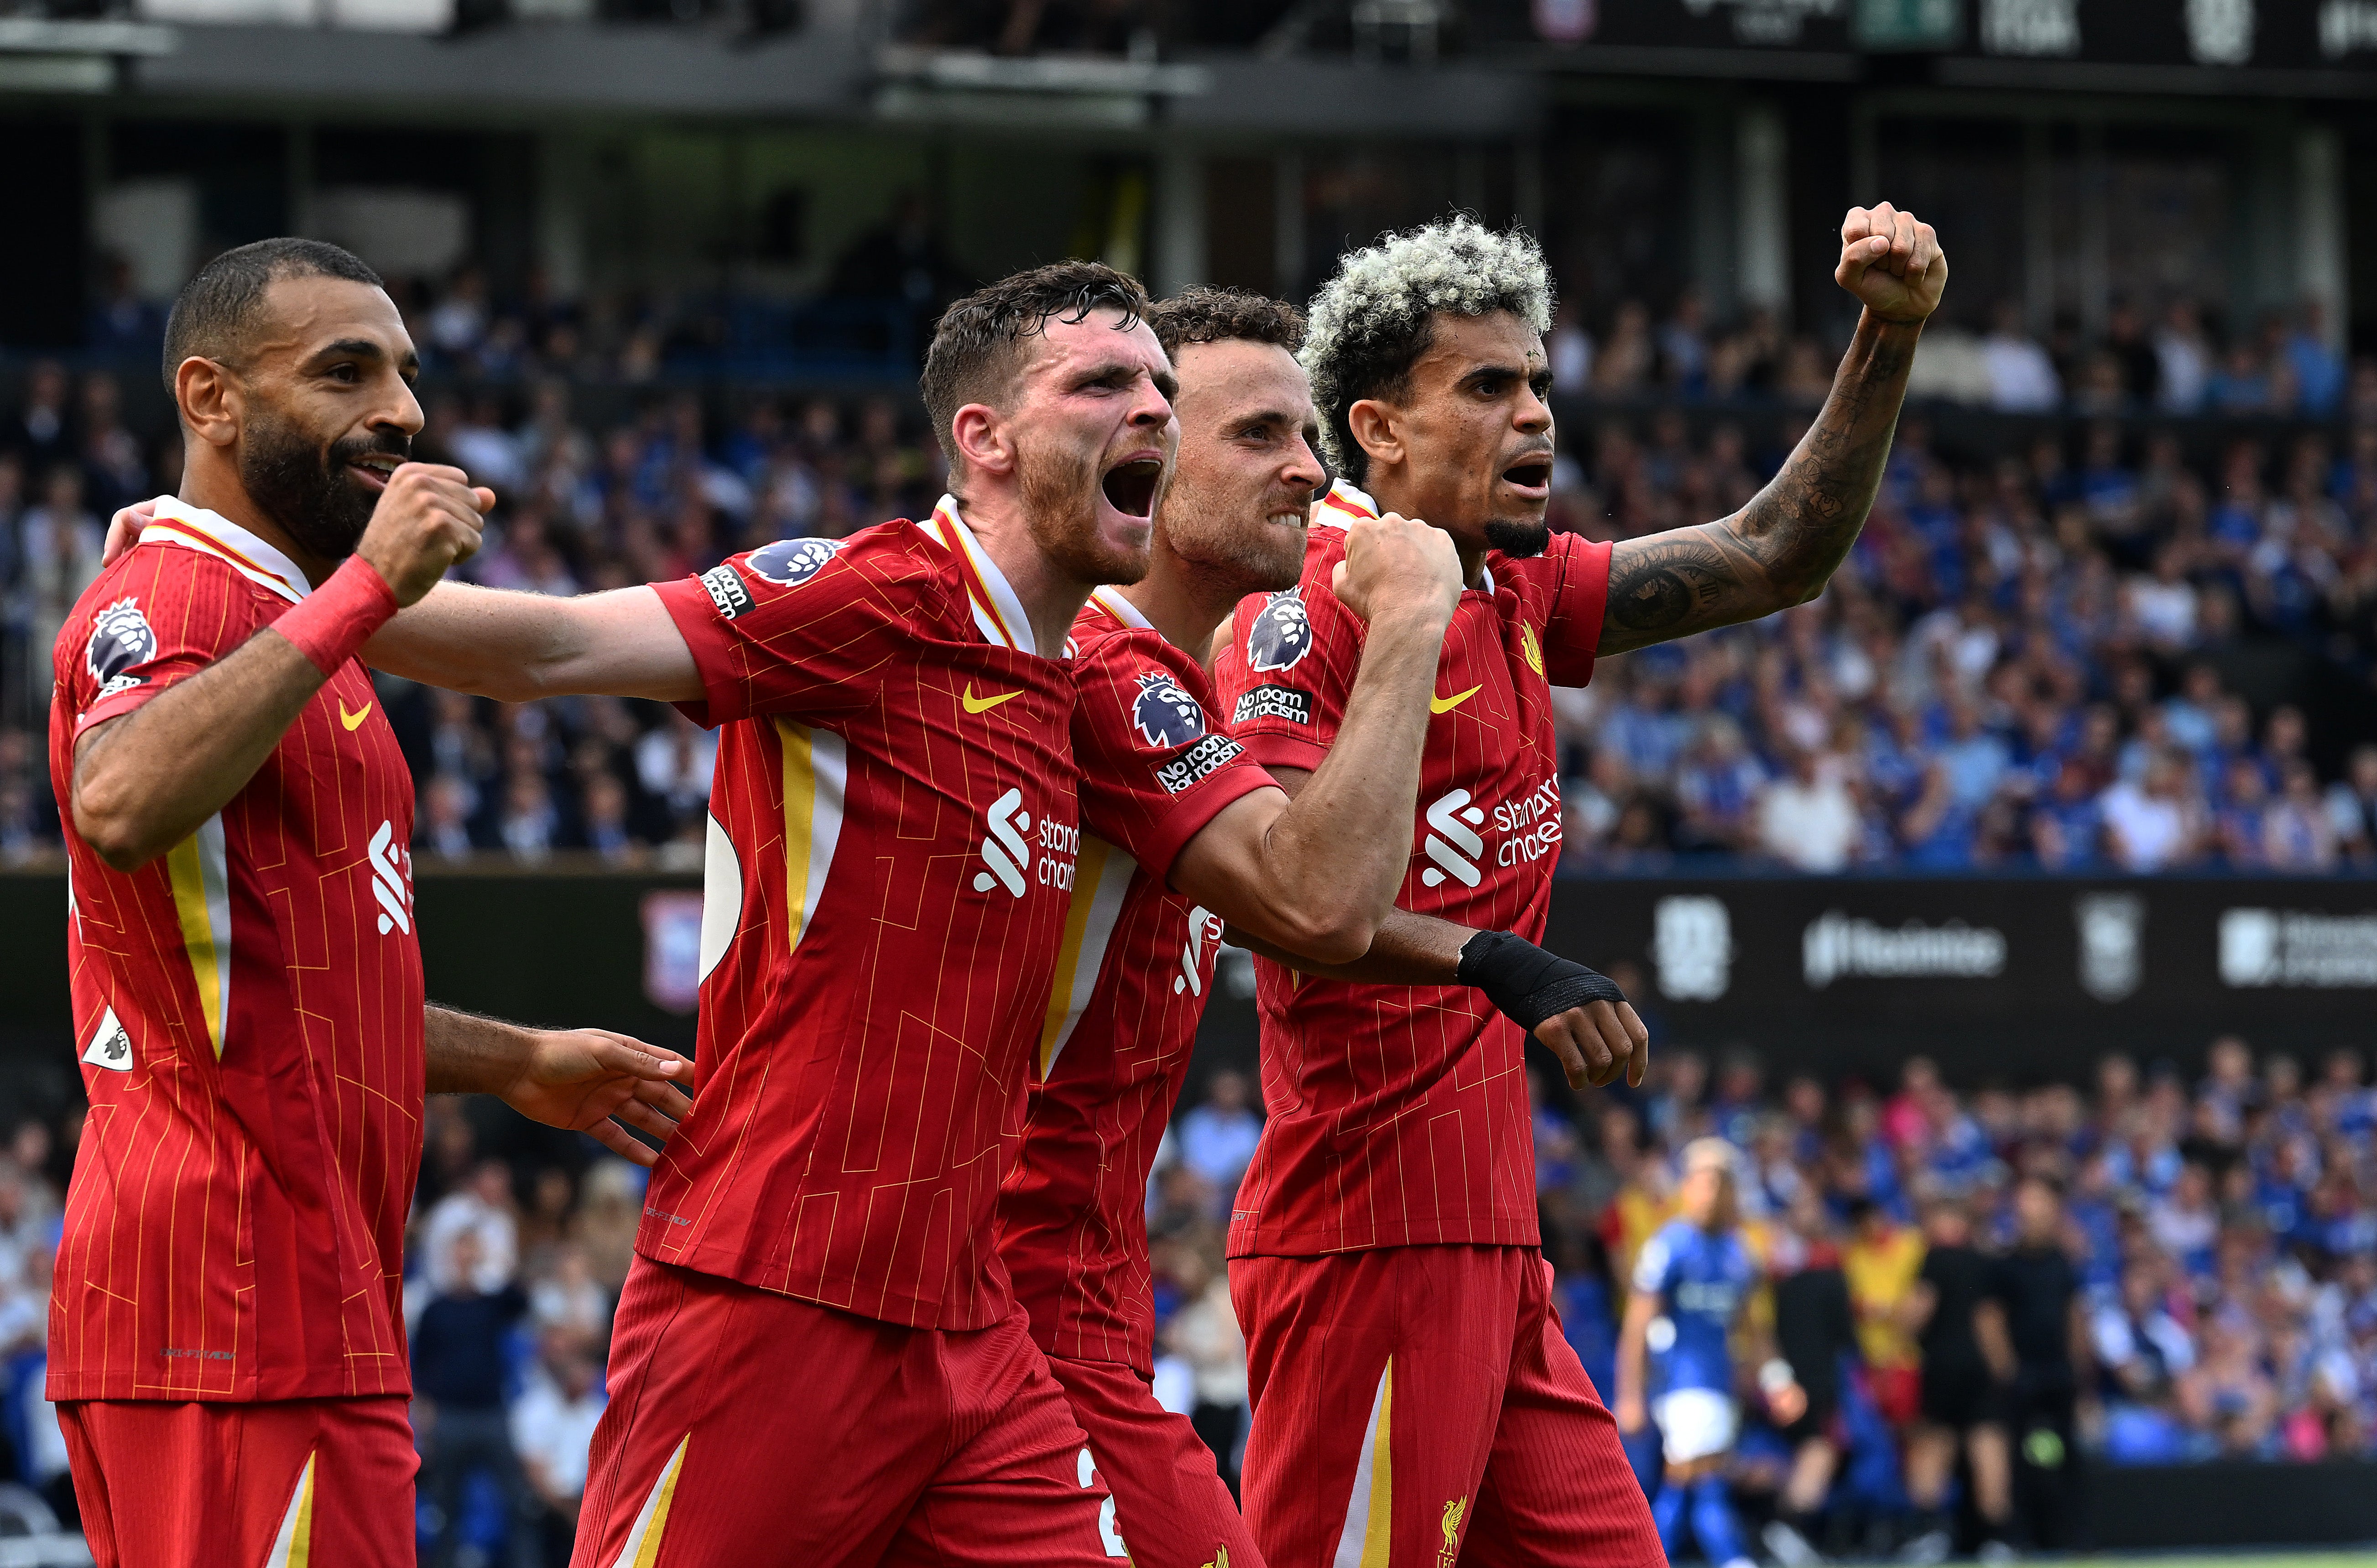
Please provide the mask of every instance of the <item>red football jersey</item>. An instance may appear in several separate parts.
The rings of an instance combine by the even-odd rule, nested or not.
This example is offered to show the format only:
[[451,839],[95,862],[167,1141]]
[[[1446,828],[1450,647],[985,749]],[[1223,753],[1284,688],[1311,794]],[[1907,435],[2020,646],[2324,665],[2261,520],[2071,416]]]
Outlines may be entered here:
[[1038,652],[1018,597],[946,498],[929,521],[884,522],[842,540],[782,540],[659,590],[695,657],[707,695],[687,714],[723,730],[711,796],[695,1108],[665,1146],[650,1185],[638,1249],[647,1256],[897,1324],[953,1330],[982,1328],[1011,1309],[1009,1284],[993,1248],[994,1205],[1062,936],[1079,841],[1069,732],[1075,691],[1068,664]]
[[[1238,1195],[1230,1232],[1231,1255],[1296,1255],[1419,1243],[1537,1244],[1533,1149],[1522,1033],[1472,987],[1355,985],[1304,977],[1259,958],[1256,968],[1268,1123]],[[1561,832],[1561,802],[1549,688],[1589,681],[1607,592],[1609,546],[1556,534],[1543,556],[1520,561],[1489,552],[1484,586],[1464,592],[1444,641],[1422,767],[1412,861],[1397,905],[1474,928],[1542,938]],[[1344,557],[1344,533],[1329,515],[1376,515],[1368,497],[1340,481],[1318,512],[1299,587],[1241,603],[1215,676],[1236,735],[1265,765],[1315,770],[1333,739],[1360,661],[1365,628],[1331,592],[1332,569]]]
[[1081,772],[1081,863],[1034,1060],[1028,1123],[1001,1199],[999,1247],[1043,1348],[1070,1359],[1122,1361],[1152,1376],[1153,1311],[1145,1218],[1146,1179],[1180,1090],[1219,950],[1223,921],[1165,885],[1177,853],[1231,802],[1275,782],[1207,717],[1214,710],[1209,679],[1192,657],[1166,641],[1121,594],[1100,588],[1075,624],[1073,748]]
[[70,864],[69,953],[78,1045],[90,1112],[69,1189],[50,1310],[50,1398],[265,1400],[410,1393],[400,1304],[402,1232],[419,1167],[424,1083],[423,975],[412,918],[412,777],[363,665],[352,660],[326,682],[244,788],[190,838],[132,874],[111,870],[76,832],[69,802],[75,740],[93,724],[121,716],[234,650],[312,590],[286,556],[220,516],[165,497],[137,543],[82,595],[56,641],[49,753]]

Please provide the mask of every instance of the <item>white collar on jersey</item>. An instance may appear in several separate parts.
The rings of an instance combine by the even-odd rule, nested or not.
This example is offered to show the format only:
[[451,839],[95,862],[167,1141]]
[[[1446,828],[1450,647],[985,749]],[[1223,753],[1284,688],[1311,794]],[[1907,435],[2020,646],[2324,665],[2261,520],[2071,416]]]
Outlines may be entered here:
[[[1334,479],[1328,496],[1320,504],[1320,508],[1350,511],[1361,516],[1377,518],[1380,513],[1376,501],[1368,494],[1343,478]],[[1490,594],[1496,590],[1490,569],[1481,565],[1481,590]]]
[[968,592],[977,627],[989,640],[1035,655],[1039,652],[1030,622],[1018,595],[962,517],[956,497],[944,494],[929,519],[918,525],[945,548],[955,548],[972,568],[972,576],[985,593]]
[[152,521],[143,529],[138,543],[167,543],[217,557],[244,576],[295,603],[312,592],[310,581],[283,552],[215,511],[191,505],[173,496],[161,496],[152,503]]
[[1132,628],[1153,630],[1153,623],[1132,604],[1111,586],[1100,586],[1093,589],[1091,598],[1116,619]]

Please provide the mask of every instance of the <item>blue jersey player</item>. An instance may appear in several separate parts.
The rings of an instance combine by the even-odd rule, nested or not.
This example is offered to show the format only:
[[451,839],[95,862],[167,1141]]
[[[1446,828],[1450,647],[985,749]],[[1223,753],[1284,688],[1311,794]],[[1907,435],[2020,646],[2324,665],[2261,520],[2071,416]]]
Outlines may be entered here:
[[[1655,1416],[1666,1462],[1665,1481],[1653,1510],[1669,1559],[1677,1555],[1687,1509],[1702,1554],[1723,1568],[1752,1568],[1722,1470],[1738,1434],[1739,1417],[1730,1339],[1762,1273],[1737,1225],[1734,1146],[1721,1138],[1704,1137],[1685,1147],[1677,1215],[1644,1243],[1637,1261],[1618,1350],[1616,1419],[1623,1431],[1637,1432]],[[1788,1365],[1772,1356],[1771,1335],[1759,1331],[1759,1384],[1778,1424],[1787,1424],[1802,1412],[1806,1398]],[[1650,1390],[1653,1355],[1658,1358],[1657,1389]]]

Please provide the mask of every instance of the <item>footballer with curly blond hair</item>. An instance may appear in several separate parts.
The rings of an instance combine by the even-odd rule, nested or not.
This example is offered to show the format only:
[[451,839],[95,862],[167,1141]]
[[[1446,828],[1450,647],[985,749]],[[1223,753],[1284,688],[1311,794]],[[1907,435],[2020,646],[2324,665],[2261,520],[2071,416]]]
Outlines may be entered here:
[[1292,794],[1331,751],[1364,635],[1329,599],[1343,524],[1388,512],[1424,520],[1452,536],[1467,588],[1443,643],[1404,885],[1364,960],[1332,968],[1267,952],[1257,966],[1268,1124],[1233,1205],[1231,1289],[1248,1343],[1254,1418],[1245,1459],[1245,1513],[1272,1568],[1473,1563],[1660,1564],[1664,1551],[1611,1416],[1562,1335],[1540,1246],[1523,1043],[1530,1033],[1560,1057],[1572,1084],[1641,1079],[1648,1035],[1614,986],[1540,951],[1562,822],[1549,688],[1589,681],[1596,657],[1768,615],[1814,597],[1852,545],[1877,491],[1921,326],[1940,302],[1947,266],[1931,228],[1886,204],[1848,213],[1835,278],[1864,307],[1827,404],[1776,477],[1733,517],[1610,545],[1549,531],[1546,521],[1555,448],[1546,349],[1553,291],[1535,241],[1457,216],[1350,254],[1311,304],[1303,356],[1337,483],[1318,509],[1299,585],[1242,603],[1214,673],[1237,737]]

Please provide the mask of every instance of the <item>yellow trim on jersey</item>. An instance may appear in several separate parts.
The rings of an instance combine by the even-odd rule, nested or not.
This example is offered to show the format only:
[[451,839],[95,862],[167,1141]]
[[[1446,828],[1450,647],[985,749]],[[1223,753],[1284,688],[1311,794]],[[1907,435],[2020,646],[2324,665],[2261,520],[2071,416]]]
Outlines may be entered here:
[[218,557],[248,579],[295,603],[311,593],[311,581],[284,553],[218,513],[190,505],[176,497],[165,496],[152,501],[152,521],[143,529],[137,543],[164,542]]
[[796,949],[818,906],[839,844],[847,780],[847,758],[845,738],[836,733],[780,719],[775,724],[782,740],[788,950]]
[[1081,836],[1074,882],[1037,1059],[1041,1081],[1046,1081],[1090,1000],[1138,863],[1127,853],[1084,832]]
[[1334,1568],[1389,1568],[1392,1522],[1392,1357],[1383,1367],[1364,1439],[1346,1515],[1334,1559]]
[[620,1555],[615,1561],[613,1568],[652,1568],[658,1557],[665,1526],[672,1507],[674,1492],[689,1443],[689,1433],[679,1442],[633,1524]]
[[317,1452],[310,1450],[264,1568],[308,1568],[310,1562],[311,1516],[314,1504]]
[[1018,596],[994,560],[983,550],[965,521],[955,497],[945,495],[937,506],[932,519],[925,526],[928,533],[957,557],[977,626],[986,639],[1028,653],[1039,652],[1031,624]]
[[197,987],[202,1015],[214,1053],[220,1060],[225,1046],[233,948],[228,895],[227,848],[220,812],[166,854],[168,875],[181,932]]

